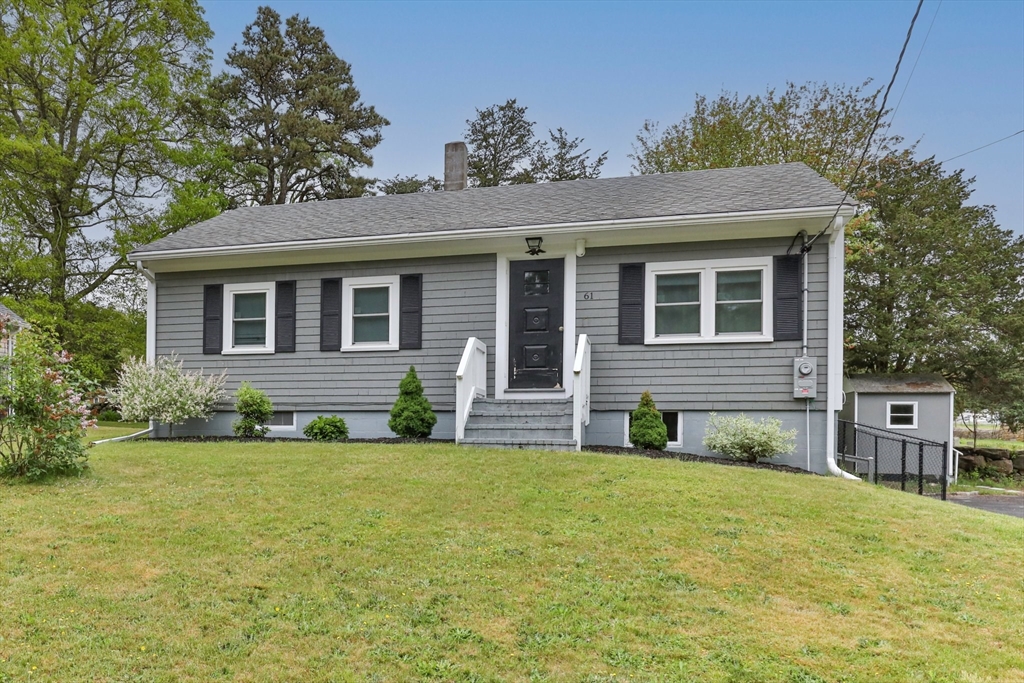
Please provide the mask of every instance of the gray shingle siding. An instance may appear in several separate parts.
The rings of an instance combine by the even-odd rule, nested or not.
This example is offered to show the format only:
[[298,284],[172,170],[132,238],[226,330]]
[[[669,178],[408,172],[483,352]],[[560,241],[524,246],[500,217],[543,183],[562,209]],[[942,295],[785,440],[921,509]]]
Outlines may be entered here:
[[[188,368],[204,368],[209,372],[227,368],[231,392],[246,379],[267,392],[277,408],[284,410],[387,410],[396,398],[398,384],[410,365],[415,365],[427,395],[438,411],[453,409],[455,374],[466,340],[473,335],[494,349],[496,256],[492,255],[471,256],[223,271],[157,274],[157,355],[178,354]],[[423,349],[382,352],[321,352],[319,348],[320,279],[326,277],[355,277],[423,273]],[[201,354],[203,285],[270,281],[296,280],[296,352],[287,354],[227,356]],[[493,392],[493,350],[488,369],[490,387]]]
[[[790,238],[769,239],[587,249],[586,255],[577,261],[577,333],[589,334],[592,344],[592,406],[594,410],[633,410],[643,389],[650,389],[660,408],[678,410],[804,410],[803,401],[792,399],[792,358],[800,354],[800,341],[761,343],[720,343],[643,346],[618,346],[617,293],[620,263],[724,259],[785,254]],[[824,411],[827,382],[827,245],[821,244],[809,253],[808,354],[818,358],[819,398],[812,408]],[[770,305],[771,285],[766,283],[766,305]],[[588,300],[583,297],[588,291],[593,297]]]

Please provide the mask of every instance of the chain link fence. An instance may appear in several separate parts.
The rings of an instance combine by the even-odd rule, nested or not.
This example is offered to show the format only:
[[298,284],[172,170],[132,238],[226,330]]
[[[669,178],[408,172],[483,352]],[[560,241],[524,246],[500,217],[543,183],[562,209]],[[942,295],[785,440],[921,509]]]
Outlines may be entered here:
[[838,420],[837,461],[843,469],[876,484],[924,495],[938,495],[945,501],[950,472],[948,444],[916,438],[897,432],[843,420]]

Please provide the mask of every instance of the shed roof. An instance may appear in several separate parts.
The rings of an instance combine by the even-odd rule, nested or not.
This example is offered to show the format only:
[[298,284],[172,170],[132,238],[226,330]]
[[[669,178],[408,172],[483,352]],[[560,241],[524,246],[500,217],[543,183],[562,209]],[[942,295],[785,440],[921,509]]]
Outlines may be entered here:
[[951,393],[956,390],[938,373],[920,373],[916,374],[862,374],[849,377],[844,379],[844,391],[866,394],[891,394],[895,393],[908,394],[943,393]]
[[20,327],[24,327],[27,326],[27,322],[6,306],[0,302],[0,318],[7,319],[11,321]]
[[844,199],[841,191],[802,162],[777,165],[706,170],[661,174],[468,189],[459,191],[380,196],[267,206],[244,207],[231,210],[137,249],[134,254],[141,256],[153,252],[362,237],[380,237],[448,231],[494,229],[606,221],[835,206]]

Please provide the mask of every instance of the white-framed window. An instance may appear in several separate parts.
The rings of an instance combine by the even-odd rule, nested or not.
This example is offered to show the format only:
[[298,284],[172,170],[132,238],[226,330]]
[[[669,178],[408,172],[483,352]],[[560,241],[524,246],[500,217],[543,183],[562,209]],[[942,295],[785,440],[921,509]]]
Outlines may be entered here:
[[672,344],[710,342],[757,342],[772,341],[772,308],[769,295],[772,279],[772,257],[698,261],[647,263],[645,280],[645,344]]
[[890,429],[917,429],[918,423],[918,403],[906,401],[891,401],[886,403],[886,426]]
[[269,428],[271,433],[280,432],[291,432],[296,431],[296,413],[292,411],[275,411],[270,420],[266,424]]
[[274,282],[264,283],[224,284],[224,346],[222,354],[253,354],[274,352],[275,328],[275,320],[274,315],[276,286]]
[[[668,439],[667,447],[683,447],[683,434],[682,430],[683,424],[682,411],[659,411],[666,426]],[[630,430],[632,418],[632,411],[625,413],[624,426],[624,447],[633,447],[633,445],[630,440]]]
[[377,350],[398,350],[399,316],[399,275],[343,279],[342,308],[342,351]]

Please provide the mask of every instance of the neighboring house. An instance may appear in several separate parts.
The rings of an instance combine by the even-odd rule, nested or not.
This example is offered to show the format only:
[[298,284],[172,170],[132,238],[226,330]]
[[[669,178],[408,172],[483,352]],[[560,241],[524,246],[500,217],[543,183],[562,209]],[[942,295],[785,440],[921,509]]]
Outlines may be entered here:
[[21,330],[28,326],[26,322],[2,303],[0,303],[0,323],[2,323],[2,329],[0,329],[0,356],[8,356],[13,354],[16,334]]
[[[947,459],[947,473],[951,476],[955,471],[952,455],[954,419],[954,389],[940,374],[859,374],[844,379],[844,404],[840,413],[840,420],[869,428],[860,434],[857,446],[860,454],[877,454],[881,474],[891,474],[900,470],[897,462],[903,459],[903,442],[907,444],[909,462],[908,471],[916,472],[915,459],[921,446],[917,439],[938,444],[925,450],[929,460],[924,470],[925,474],[937,475],[941,469],[942,455]],[[875,446],[876,436],[884,441],[889,453],[881,446]],[[876,430],[885,430],[886,434]]]
[[[148,357],[176,353],[189,368],[229,372],[229,389],[246,380],[268,392],[278,412],[271,425],[275,432],[297,432],[318,413],[344,415],[353,438],[389,436],[388,413],[408,366],[415,365],[439,419],[433,437],[480,444],[558,448],[626,444],[628,417],[644,389],[650,389],[670,428],[670,448],[700,454],[709,412],[776,417],[799,432],[796,453],[780,461],[822,472],[834,469],[835,419],[842,403],[843,220],[854,212],[839,190],[802,163],[556,183],[465,189],[465,145],[446,145],[445,191],[236,209],[140,248],[129,256],[149,279]],[[230,433],[230,405],[211,421],[188,424],[174,433]],[[804,261],[799,255],[802,238],[823,232]],[[796,374],[806,332],[806,376]]]

